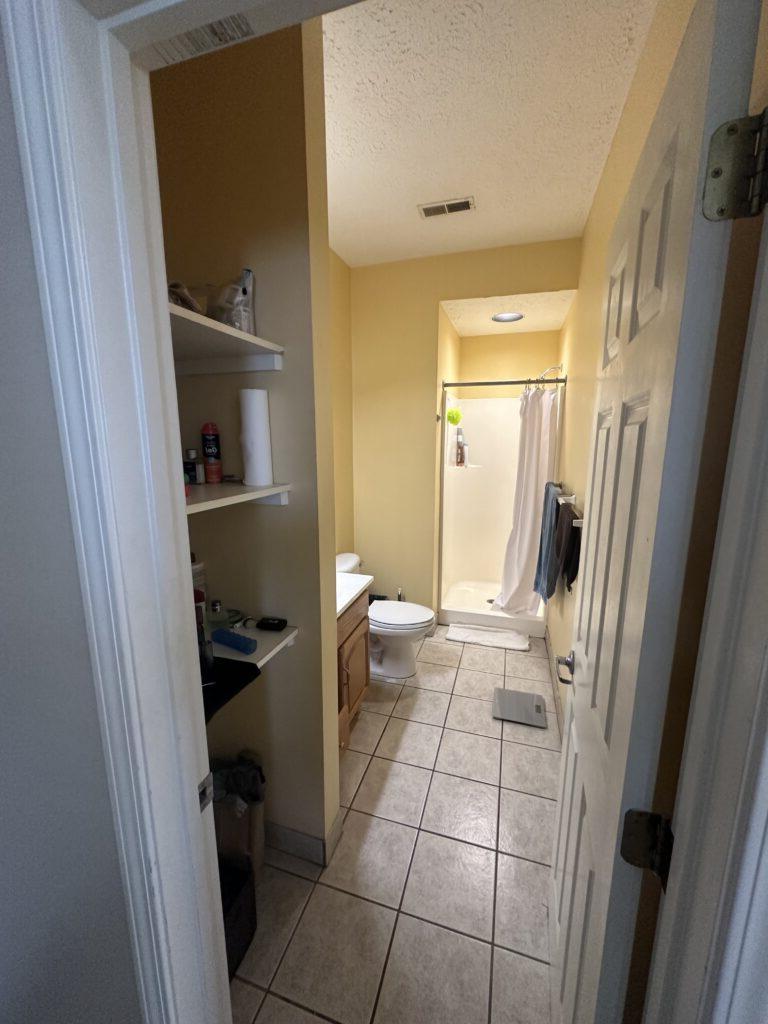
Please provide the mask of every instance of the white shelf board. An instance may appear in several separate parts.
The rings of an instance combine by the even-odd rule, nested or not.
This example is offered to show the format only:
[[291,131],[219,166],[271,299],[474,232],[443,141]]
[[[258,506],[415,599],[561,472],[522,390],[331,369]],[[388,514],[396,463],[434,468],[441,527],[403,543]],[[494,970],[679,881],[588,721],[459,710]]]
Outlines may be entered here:
[[246,372],[282,369],[283,347],[169,302],[169,308],[176,373],[181,376],[214,373]]
[[256,502],[268,504],[287,504],[291,485],[287,484],[275,484],[269,487],[249,487],[242,484],[211,484],[191,485],[191,492],[186,501],[186,511],[188,515],[246,502]]
[[213,652],[215,656],[243,662],[254,663],[261,668],[283,649],[294,644],[298,629],[289,625],[280,632],[253,629],[235,628],[235,632],[257,639],[258,645],[257,650],[251,655],[244,654],[224,645],[213,643]]

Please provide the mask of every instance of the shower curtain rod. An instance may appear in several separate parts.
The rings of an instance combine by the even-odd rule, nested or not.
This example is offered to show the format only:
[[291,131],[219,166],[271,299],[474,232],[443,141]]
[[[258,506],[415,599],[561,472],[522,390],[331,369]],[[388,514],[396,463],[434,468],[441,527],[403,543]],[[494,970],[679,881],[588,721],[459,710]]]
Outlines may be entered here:
[[551,384],[567,384],[567,376],[548,379],[534,378],[493,381],[444,382],[442,384],[442,389],[457,387],[509,386],[515,386]]

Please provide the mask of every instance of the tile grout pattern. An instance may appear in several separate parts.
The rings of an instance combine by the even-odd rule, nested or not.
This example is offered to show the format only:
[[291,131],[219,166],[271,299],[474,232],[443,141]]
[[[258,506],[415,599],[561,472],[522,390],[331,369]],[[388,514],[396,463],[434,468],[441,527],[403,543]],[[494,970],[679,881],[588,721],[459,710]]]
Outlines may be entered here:
[[[526,942],[499,935],[500,859],[514,869],[516,861],[548,876],[550,869],[546,862],[551,844],[549,821],[554,822],[556,775],[546,794],[537,774],[536,757],[551,766],[559,760],[559,735],[556,716],[552,713],[546,739],[558,749],[505,738],[506,724],[496,734],[488,701],[454,692],[460,671],[495,679],[478,681],[490,687],[491,682],[511,688],[525,682],[545,692],[550,707],[554,690],[545,643],[533,641],[536,649],[524,654],[445,641],[444,627],[438,627],[437,635],[424,641],[419,651],[417,676],[403,684],[396,681],[374,681],[373,688],[386,699],[379,708],[372,699],[364,708],[353,728],[349,749],[342,753],[342,776],[345,758],[357,767],[342,805],[346,807],[344,832],[328,869],[312,872],[313,878],[292,871],[292,865],[277,863],[273,870],[305,882],[301,908],[275,964],[262,985],[243,975],[245,963],[240,967],[236,982],[250,986],[262,994],[254,1019],[252,1003],[241,1018],[235,1015],[234,1024],[292,1024],[319,1019],[341,1024],[393,1024],[406,1012],[415,1019],[447,1022],[472,1019],[480,1024],[549,1024],[546,956],[541,956],[539,947],[520,949]],[[299,934],[311,940],[311,924],[303,927],[307,910],[319,890],[324,890],[329,899],[352,900],[376,909],[389,933],[385,952],[376,965],[375,994],[362,999],[358,1005],[337,1010],[337,1015],[330,1014],[319,993],[316,1000],[312,989],[295,985],[302,969],[290,963],[283,979],[279,977],[295,943],[300,948]],[[461,953],[470,952],[479,959],[487,949],[487,978],[484,983],[484,1001],[480,998],[482,969],[476,972],[478,1005],[460,1011],[455,1006],[441,1005],[422,1005],[396,1009],[401,979],[396,977],[388,987],[388,969],[395,974],[393,949],[400,940],[400,920],[407,919],[437,942],[463,942]],[[473,858],[487,864],[492,856],[492,874],[489,930],[481,935],[478,925],[457,926],[462,920],[445,920],[452,908],[441,905],[451,900],[435,893],[419,907],[417,875],[438,867],[439,855],[432,864],[427,853],[447,852],[447,878],[455,871],[454,886],[461,891],[466,880],[458,865],[464,856],[470,866],[469,877],[488,889],[483,869],[474,870]],[[372,875],[377,867],[365,862],[366,843],[377,829],[393,829],[403,842],[410,842],[407,865],[397,881],[397,899],[391,893],[375,899]],[[466,819],[471,819],[477,797],[494,788],[495,811],[490,822],[494,842],[482,841],[466,829],[472,826],[472,820],[441,821],[439,801],[430,804],[430,796],[437,798],[436,776],[441,786],[447,785],[449,798],[467,787]],[[494,784],[478,780],[476,773],[468,777],[465,766],[437,768],[447,735],[452,742],[472,744],[495,748]],[[417,817],[406,803],[398,809],[396,800],[377,805],[375,797],[387,794],[388,772],[406,772],[404,779],[419,782],[429,773]],[[526,988],[531,980],[546,997],[533,995],[533,1002],[522,1009],[526,1016],[508,1016],[504,1000],[505,976],[498,974],[497,956],[506,961],[505,969],[516,982],[506,985],[507,994]],[[476,715],[488,714],[488,724],[480,724],[486,733],[449,725],[450,711],[456,697],[478,706],[470,709]],[[512,822],[512,841],[507,842],[507,828],[502,830],[505,793],[510,793],[523,820],[527,806],[535,811],[516,831]],[[348,964],[338,964],[338,984],[343,986]],[[389,756],[378,751],[384,749],[394,736],[396,749]],[[361,844],[355,849],[353,832],[362,832]],[[428,710],[419,711],[419,694],[434,695],[421,700]],[[390,836],[382,842],[382,850],[392,851]],[[494,981],[500,991],[498,1008],[494,1003]],[[510,759],[511,771],[505,775],[505,749]],[[411,690],[398,715],[397,710],[406,689]],[[521,909],[511,904],[508,916],[514,917]],[[543,944],[547,941],[546,910],[543,923]],[[427,894],[431,883],[437,892],[438,882],[428,878]],[[348,838],[352,864],[343,844]],[[470,916],[477,908],[465,901]],[[537,844],[546,852],[536,858]],[[437,822],[427,821],[428,808]],[[420,978],[416,990],[430,979]],[[514,758],[520,758],[516,776]],[[415,737],[409,750],[408,735]],[[534,759],[526,770],[525,759]],[[366,792],[371,799],[366,810]],[[354,738],[359,726],[361,739]],[[295,987],[291,991],[291,970]],[[436,747],[432,742],[439,731]],[[536,818],[543,813],[544,823]]]

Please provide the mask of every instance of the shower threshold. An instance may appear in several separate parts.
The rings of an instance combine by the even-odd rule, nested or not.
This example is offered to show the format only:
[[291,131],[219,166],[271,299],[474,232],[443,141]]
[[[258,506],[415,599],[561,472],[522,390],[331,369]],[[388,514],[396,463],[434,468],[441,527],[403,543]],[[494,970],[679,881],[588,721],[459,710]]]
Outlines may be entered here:
[[546,620],[546,610],[542,601],[539,607],[539,614],[532,616],[510,615],[502,611],[493,609],[492,604],[500,589],[500,582],[491,581],[462,580],[451,585],[444,594],[439,614],[439,621],[443,624],[459,623],[469,625],[480,625],[493,628],[515,630],[532,636],[541,637],[545,636]]

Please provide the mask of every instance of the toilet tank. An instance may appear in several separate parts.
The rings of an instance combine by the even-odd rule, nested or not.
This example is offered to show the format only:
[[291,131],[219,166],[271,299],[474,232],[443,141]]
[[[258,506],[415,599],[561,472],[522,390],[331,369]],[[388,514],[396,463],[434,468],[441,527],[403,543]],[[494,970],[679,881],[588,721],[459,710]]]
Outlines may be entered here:
[[336,572],[358,573],[360,568],[360,559],[357,554],[347,552],[336,555]]

